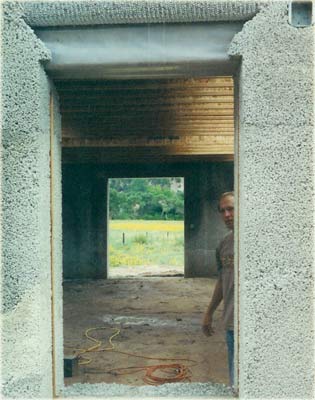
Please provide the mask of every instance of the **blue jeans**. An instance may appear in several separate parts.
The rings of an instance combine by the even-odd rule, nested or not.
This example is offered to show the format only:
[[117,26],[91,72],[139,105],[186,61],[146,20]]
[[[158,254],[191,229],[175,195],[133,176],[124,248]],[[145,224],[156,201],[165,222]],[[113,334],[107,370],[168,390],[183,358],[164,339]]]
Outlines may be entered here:
[[233,387],[234,385],[234,330],[227,330],[226,333],[226,339],[228,354],[229,378],[230,386]]

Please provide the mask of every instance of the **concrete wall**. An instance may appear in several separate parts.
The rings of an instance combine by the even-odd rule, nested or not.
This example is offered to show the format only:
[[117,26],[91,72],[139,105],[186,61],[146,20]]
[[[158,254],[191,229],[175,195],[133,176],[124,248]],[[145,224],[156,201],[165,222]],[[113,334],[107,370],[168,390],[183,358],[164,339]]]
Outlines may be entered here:
[[222,238],[227,232],[217,208],[219,196],[224,192],[233,190],[233,163],[200,163],[189,168],[185,178],[185,277],[209,277],[217,276],[217,270],[215,256],[215,250]]
[[239,157],[239,261],[240,301],[239,305],[240,337],[239,348],[240,398],[314,398],[315,393],[314,278],[314,96],[314,27],[294,28],[288,24],[288,11],[285,3],[277,2],[245,24],[242,32],[235,37],[230,50],[232,55],[242,57],[240,74]]
[[252,18],[266,1],[251,1],[245,0],[235,1],[197,0],[181,2],[180,7],[175,0],[133,0],[117,1],[99,0],[93,3],[89,0],[73,1],[66,1],[52,0],[48,2],[27,0],[23,2],[25,19],[28,24],[32,26],[73,26],[119,24],[166,23],[217,21],[243,21]]
[[107,278],[107,234],[106,229],[108,196],[107,195],[107,183],[109,178],[120,177],[160,177],[180,176],[185,178],[185,277],[200,277],[215,276],[217,272],[215,262],[215,249],[226,230],[217,211],[217,203],[220,193],[233,190],[233,163],[194,162],[181,164],[157,165],[99,165],[63,164],[63,257],[64,279]]
[[[27,398],[36,397],[44,398],[51,397],[53,387],[51,288],[51,243],[55,242],[54,250],[55,270],[61,272],[60,247],[60,232],[56,231],[54,238],[51,238],[50,189],[50,85],[41,63],[49,59],[49,53],[22,19],[19,6],[15,3],[5,3],[3,11],[3,25],[2,44],[3,48],[2,81],[2,99],[3,103],[2,126],[2,173],[1,177],[2,191],[2,328],[1,342],[2,390],[3,396]],[[60,221],[60,195],[56,186],[54,219]],[[55,311],[57,323],[61,327],[61,299],[60,290]],[[58,143],[58,123],[53,140]],[[62,378],[59,371],[57,381],[61,384]],[[60,337],[57,352],[62,350]],[[60,163],[57,152],[54,159]],[[55,182],[60,182],[60,173]],[[57,334],[61,332],[56,326]]]
[[107,179],[98,175],[97,168],[93,167],[78,165],[63,165],[63,172],[63,261],[64,271],[63,275],[65,279],[84,279],[88,278],[95,279],[107,277],[107,239],[106,235],[107,213]]

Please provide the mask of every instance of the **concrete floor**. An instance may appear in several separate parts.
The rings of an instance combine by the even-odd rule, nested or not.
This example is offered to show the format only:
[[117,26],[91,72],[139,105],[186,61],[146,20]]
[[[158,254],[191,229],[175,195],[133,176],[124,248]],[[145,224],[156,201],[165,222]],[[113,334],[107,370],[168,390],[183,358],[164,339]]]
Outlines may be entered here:
[[[87,328],[98,327],[106,328],[92,333],[94,337],[103,341],[102,347],[108,347],[108,339],[115,331],[110,328],[120,327],[121,333],[112,340],[116,350],[149,357],[188,358],[197,361],[197,365],[191,367],[192,375],[191,382],[212,382],[228,384],[228,375],[223,325],[221,320],[222,304],[216,313],[215,320],[216,334],[208,339],[201,333],[201,321],[214,288],[215,280],[205,278],[149,277],[151,278],[117,279],[77,282],[70,281],[64,282],[64,332],[65,354],[73,354],[73,346],[77,348],[87,348],[94,344],[83,336]],[[79,366],[79,373],[71,378],[65,378],[65,384],[82,383],[114,383],[135,386],[146,385],[143,381],[144,371],[126,375],[119,375],[108,371],[114,368],[152,365],[176,362],[172,361],[149,360],[109,351],[85,354],[92,360],[89,364]],[[182,364],[189,365],[189,361]]]
[[110,267],[108,271],[108,275],[109,279],[134,278],[162,277],[184,277],[184,266],[179,266],[157,265],[141,265],[139,266],[132,266],[114,267]]

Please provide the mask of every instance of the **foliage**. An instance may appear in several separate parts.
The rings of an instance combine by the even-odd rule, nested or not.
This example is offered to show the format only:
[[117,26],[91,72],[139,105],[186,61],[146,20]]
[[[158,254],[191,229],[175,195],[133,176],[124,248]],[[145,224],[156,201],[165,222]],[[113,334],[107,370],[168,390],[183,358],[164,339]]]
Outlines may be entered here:
[[110,207],[109,211],[111,219],[119,219],[123,220],[130,219],[159,220],[183,220],[184,216],[184,195],[183,191],[171,189],[171,182],[170,178],[153,178],[147,179],[130,178],[126,179],[110,179]]
[[148,240],[146,236],[142,234],[138,234],[140,235],[136,235],[133,239],[133,242],[140,244],[147,244],[148,242]]
[[[137,221],[131,220],[129,221],[110,221],[109,230],[109,263],[110,267],[130,266],[157,265],[184,266],[184,234],[182,221]],[[123,235],[124,233],[125,243],[123,244]]]
[[143,257],[131,254],[126,254],[119,251],[118,252],[116,248],[110,247],[110,255],[109,259],[110,263],[110,267],[129,266],[133,266],[147,264],[147,262]]

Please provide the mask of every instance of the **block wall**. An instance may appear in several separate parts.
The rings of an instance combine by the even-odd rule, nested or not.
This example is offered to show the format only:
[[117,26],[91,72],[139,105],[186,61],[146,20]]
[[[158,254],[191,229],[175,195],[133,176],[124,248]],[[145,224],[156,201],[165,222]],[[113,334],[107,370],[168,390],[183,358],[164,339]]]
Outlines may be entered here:
[[314,35],[314,27],[295,28],[288,24],[288,8],[286,2],[275,2],[244,25],[243,31],[234,37],[229,54],[241,57],[239,111],[239,161],[238,182],[240,213],[239,218],[239,327],[240,341],[239,346],[240,398],[314,398],[315,367],[314,304]]
[[[44,71],[43,63],[51,56],[24,21],[19,3],[8,2],[2,5],[2,48],[3,52],[2,69],[2,152],[1,156],[2,166],[1,184],[2,188],[2,255],[2,274],[1,278],[2,292],[2,331],[1,338],[2,396],[28,398],[36,397],[47,398],[52,396],[52,324],[51,301],[51,242],[55,241],[55,270],[60,271],[60,233],[55,232],[55,237],[51,241],[50,187],[50,83]],[[60,198],[58,184],[55,193],[56,203],[54,219],[60,221]],[[54,136],[54,141],[60,141],[60,137]],[[58,159],[58,151],[54,157]],[[59,116],[55,115],[56,123]]]

